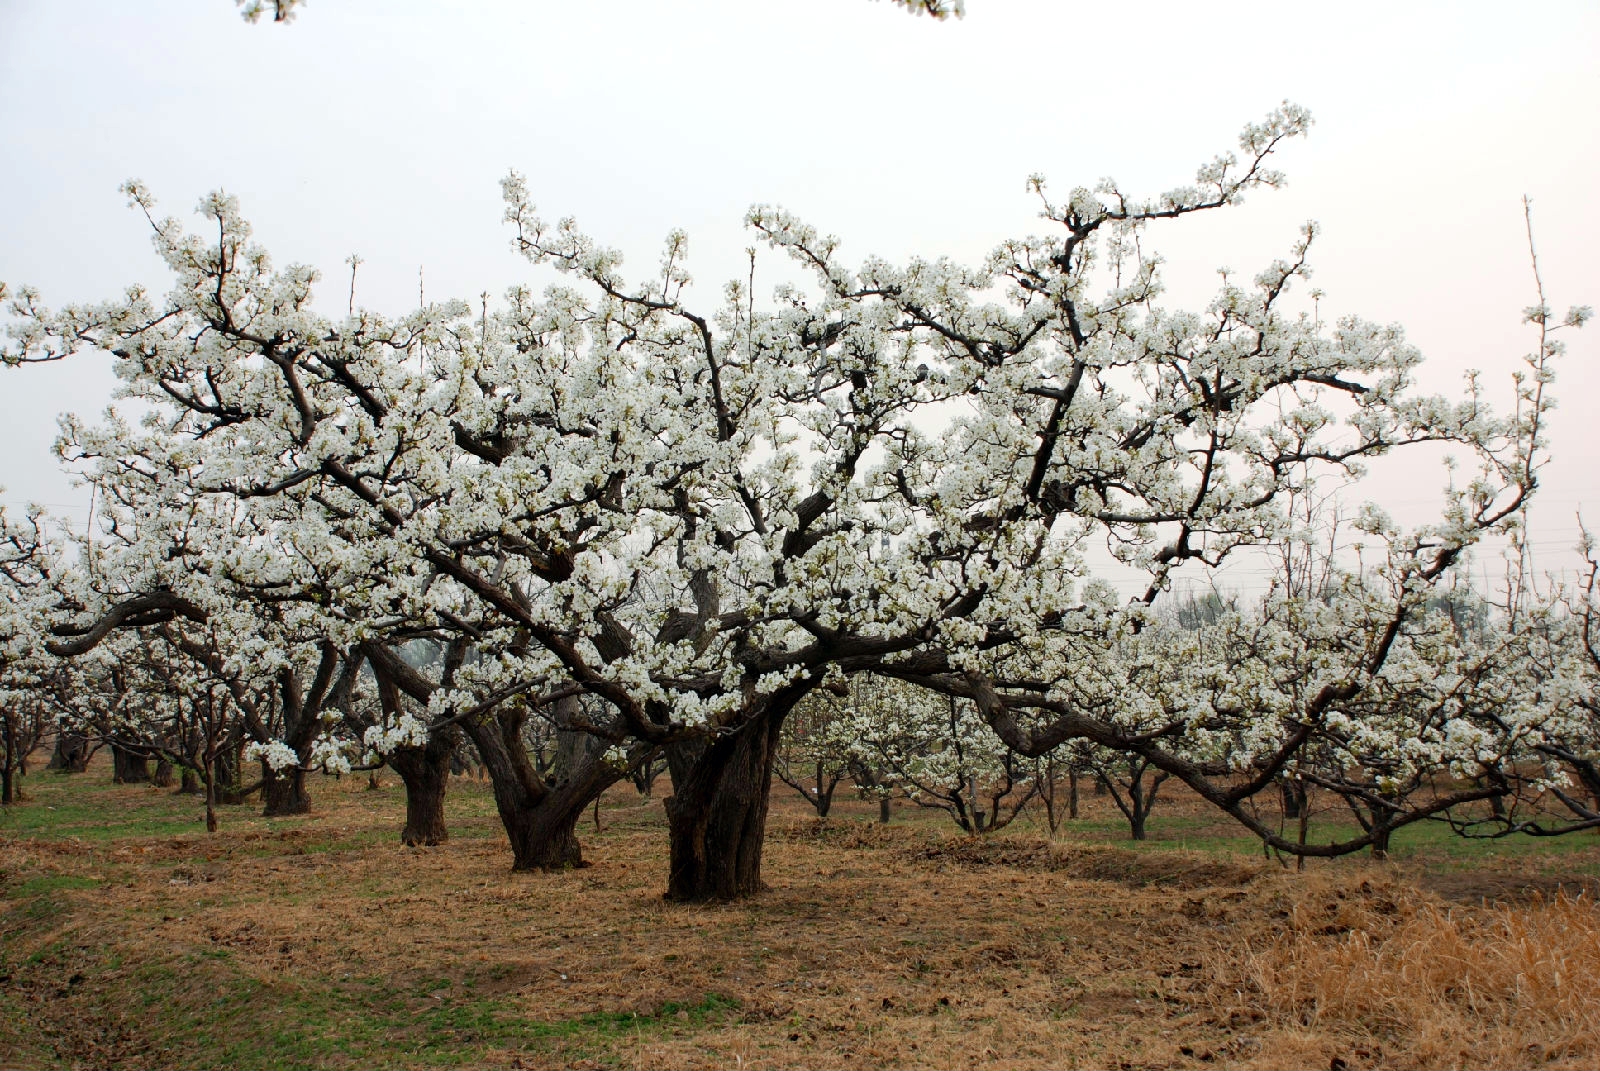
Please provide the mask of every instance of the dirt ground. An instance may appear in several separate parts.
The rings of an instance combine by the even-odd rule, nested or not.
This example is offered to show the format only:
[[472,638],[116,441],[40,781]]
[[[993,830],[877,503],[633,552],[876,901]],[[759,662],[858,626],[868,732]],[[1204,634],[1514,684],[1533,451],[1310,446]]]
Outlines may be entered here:
[[[1086,801],[1090,817],[1052,843],[1027,827],[969,840],[931,816],[902,811],[883,828],[853,799],[820,826],[793,794],[775,795],[765,860],[766,894],[744,904],[685,906],[662,901],[667,850],[661,804],[618,788],[601,808],[601,831],[585,822],[586,868],[551,874],[514,874],[484,786],[461,780],[451,789],[449,845],[408,850],[397,843],[404,803],[396,785],[365,792],[363,779],[315,780],[313,815],[270,821],[233,807],[213,837],[194,824],[195,802],[143,786],[110,786],[99,768],[79,777],[32,775],[28,801],[0,819],[0,1067],[961,1067],[1053,1068],[1595,1066],[1600,1060],[1600,916],[1593,903],[1600,837],[1551,857],[1318,864],[1301,873],[1240,850],[1117,845],[1105,800]],[[1205,843],[1205,815],[1175,799],[1166,814],[1189,842]]]

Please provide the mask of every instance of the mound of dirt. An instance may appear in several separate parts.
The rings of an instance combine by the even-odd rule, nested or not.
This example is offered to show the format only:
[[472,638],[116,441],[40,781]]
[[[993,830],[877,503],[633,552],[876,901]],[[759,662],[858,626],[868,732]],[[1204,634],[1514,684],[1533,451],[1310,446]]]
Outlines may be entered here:
[[1535,904],[1565,896],[1572,897],[1585,896],[1592,902],[1600,899],[1600,878],[1584,874],[1495,873],[1477,870],[1459,872],[1421,873],[1414,878],[1420,887],[1444,899],[1466,904]]
[[766,838],[779,842],[801,844],[814,843],[842,849],[860,849],[905,848],[911,845],[924,846],[940,834],[906,825],[886,825],[881,823],[846,819],[838,821],[809,819],[797,822],[771,822],[766,833]]
[[1246,885],[1263,873],[1263,866],[1201,853],[1171,850],[1149,853],[1107,846],[1053,844],[1046,840],[1005,837],[970,837],[947,840],[909,850],[912,859],[974,868],[1004,866],[1027,870],[1056,872],[1080,879],[1123,883],[1133,887],[1158,886],[1185,889]]

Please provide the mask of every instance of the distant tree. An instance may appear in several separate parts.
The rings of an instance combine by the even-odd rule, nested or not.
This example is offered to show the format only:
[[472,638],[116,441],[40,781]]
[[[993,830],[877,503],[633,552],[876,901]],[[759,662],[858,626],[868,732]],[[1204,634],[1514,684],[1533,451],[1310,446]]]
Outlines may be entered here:
[[53,600],[53,574],[60,569],[57,551],[44,531],[42,512],[31,508],[22,520],[14,520],[0,505],[0,804],[10,805],[21,800],[18,778],[26,775],[29,757],[46,737],[54,722],[45,700],[52,669],[42,649],[48,633],[50,607]]
[[815,811],[818,818],[828,817],[837,787],[850,777],[858,750],[852,723],[840,698],[820,689],[805,698],[784,725],[773,769],[779,780],[799,794]]
[[997,831],[1014,821],[1038,790],[1031,763],[1007,749],[970,704],[890,680],[858,678],[853,684],[838,731],[859,764],[882,772],[880,779],[920,807],[945,811],[962,831],[977,834]]

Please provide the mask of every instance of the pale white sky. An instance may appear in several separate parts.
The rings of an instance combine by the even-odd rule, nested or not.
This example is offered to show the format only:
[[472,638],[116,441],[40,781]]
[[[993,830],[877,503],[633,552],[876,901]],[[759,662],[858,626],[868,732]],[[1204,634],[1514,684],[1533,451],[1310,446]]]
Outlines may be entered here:
[[[1222,264],[1249,275],[1283,251],[1308,217],[1325,226],[1314,256],[1324,318],[1349,313],[1403,325],[1429,356],[1428,386],[1454,392],[1464,368],[1481,368],[1499,390],[1533,341],[1519,314],[1533,299],[1519,197],[1532,195],[1542,266],[1552,305],[1600,304],[1600,4],[1488,4],[1095,4],[1058,0],[970,0],[967,19],[939,24],[869,0],[628,0],[443,4],[421,0],[311,0],[291,25],[245,25],[226,0],[71,3],[0,0],[0,160],[0,280],[38,285],[50,304],[110,298],[131,281],[166,287],[143,224],[116,189],[136,175],[177,215],[214,187],[235,193],[277,262],[308,262],[324,270],[323,308],[343,311],[349,253],[363,256],[357,300],[386,312],[412,307],[422,265],[429,298],[475,297],[531,278],[500,221],[499,177],[518,168],[546,216],[574,215],[592,235],[624,250],[632,278],[652,271],[666,231],[686,228],[704,306],[714,305],[722,280],[742,273],[745,207],[777,202],[843,239],[846,256],[939,256],[976,262],[1001,238],[1040,229],[1024,178],[1043,171],[1058,193],[1110,174],[1135,193],[1187,183],[1198,163],[1234,146],[1237,130],[1287,97],[1313,110],[1314,134],[1281,155],[1290,187],[1151,235],[1170,262],[1171,304],[1202,304]],[[38,501],[81,523],[88,500],[56,471],[49,450],[58,411],[99,412],[111,389],[105,361],[89,357],[68,366],[0,374],[0,479],[8,504]],[[1533,523],[1541,563],[1569,568],[1580,503],[1600,527],[1600,327],[1574,334],[1559,377],[1551,463]],[[1373,493],[1409,521],[1425,520],[1443,476],[1433,457],[1381,475]]]

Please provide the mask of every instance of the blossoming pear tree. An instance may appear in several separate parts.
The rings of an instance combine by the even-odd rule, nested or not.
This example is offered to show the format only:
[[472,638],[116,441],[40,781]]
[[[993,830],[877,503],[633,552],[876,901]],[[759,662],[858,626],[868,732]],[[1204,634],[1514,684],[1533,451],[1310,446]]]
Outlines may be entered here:
[[[175,283],[165,298],[134,290],[116,302],[48,311],[30,289],[16,292],[9,362],[55,360],[85,349],[111,354],[126,393],[151,407],[182,460],[177,470],[249,535],[224,553],[236,584],[281,585],[340,627],[314,692],[327,694],[341,657],[401,622],[464,637],[487,654],[473,663],[477,689],[509,695],[546,686],[581,690],[607,711],[598,731],[629,756],[663,747],[674,765],[667,895],[678,899],[733,898],[761,889],[761,852],[775,751],[784,719],[811,690],[862,674],[885,675],[969,704],[1016,753],[1037,756],[1075,738],[1141,756],[1249,825],[1245,801],[1276,776],[1295,729],[1238,785],[1165,748],[1162,731],[1129,731],[1079,703],[1078,683],[1115,642],[1142,629],[1175,574],[1208,569],[1287,528],[1283,498],[1318,470],[1357,472],[1364,459],[1421,442],[1458,442],[1487,459],[1486,476],[1456,494],[1443,523],[1416,536],[1393,568],[1400,599],[1387,627],[1397,637],[1423,595],[1482,534],[1513,522],[1533,485],[1538,410],[1500,421],[1472,393],[1460,404],[1412,392],[1417,355],[1398,329],[1346,318],[1329,330],[1291,305],[1316,228],[1244,286],[1230,279],[1202,312],[1168,310],[1145,231],[1281,183],[1271,157],[1311,123],[1305,110],[1286,104],[1243,132],[1239,151],[1202,166],[1193,183],[1144,200],[1107,181],[1055,201],[1035,178],[1047,232],[1004,242],[976,269],[941,261],[845,263],[838,242],[777,208],[755,207],[746,219],[762,243],[810,272],[811,287],[783,285],[759,308],[754,277],[728,284],[720,309],[700,312],[685,303],[687,238],[671,234],[655,275],[630,284],[619,257],[567,220],[545,221],[516,174],[503,183],[507,218],[522,253],[572,280],[539,295],[515,288],[494,315],[449,301],[391,320],[361,309],[337,320],[314,310],[312,268],[275,269],[227,195],[206,198],[202,233],[154,216],[150,193],[130,183]],[[1097,543],[1146,576],[1146,594],[1129,605],[1093,578],[1086,552]],[[1320,683],[1315,716],[1358,691],[1394,646],[1382,630],[1368,660]],[[413,698],[439,711],[473,711],[480,700],[414,682]],[[1268,732],[1239,739],[1271,749]]]
[[59,552],[44,529],[44,513],[32,508],[21,520],[12,518],[0,505],[0,804],[10,805],[21,799],[16,778],[26,773],[28,758],[54,720],[46,700],[52,668],[42,652],[42,641],[48,632],[53,576],[60,569]]

